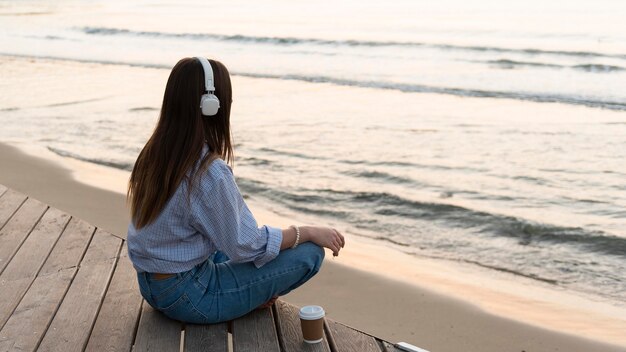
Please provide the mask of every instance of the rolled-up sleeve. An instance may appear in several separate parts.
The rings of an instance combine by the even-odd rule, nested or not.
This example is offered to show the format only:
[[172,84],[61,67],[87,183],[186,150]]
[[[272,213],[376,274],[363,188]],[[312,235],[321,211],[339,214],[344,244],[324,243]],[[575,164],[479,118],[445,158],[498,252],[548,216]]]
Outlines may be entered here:
[[201,176],[199,183],[194,186],[190,202],[192,226],[205,235],[214,243],[217,249],[223,252],[234,262],[253,262],[255,266],[259,268],[276,257],[279,253],[282,240],[282,229],[265,225],[260,227],[245,202],[237,186],[231,169],[223,160],[217,159],[212,162],[205,174]]

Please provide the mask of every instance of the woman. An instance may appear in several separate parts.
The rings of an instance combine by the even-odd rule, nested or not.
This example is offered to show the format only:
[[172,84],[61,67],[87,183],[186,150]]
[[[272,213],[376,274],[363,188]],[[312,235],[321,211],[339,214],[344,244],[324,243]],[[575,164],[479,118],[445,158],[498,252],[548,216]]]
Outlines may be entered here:
[[227,321],[244,315],[254,309],[271,305],[279,295],[284,295],[304,283],[319,271],[324,255],[323,247],[331,249],[336,257],[345,243],[343,236],[332,228],[307,226],[282,229],[269,226],[259,227],[239,191],[228,163],[232,165],[233,155],[230,128],[230,113],[232,94],[229,74],[223,63],[203,58],[186,58],[179,61],[172,70],[167,83],[159,120],[152,135],[140,153],[131,174],[128,191],[132,217],[127,239],[129,256],[137,272],[141,294],[151,306],[173,319],[193,323],[213,323]]

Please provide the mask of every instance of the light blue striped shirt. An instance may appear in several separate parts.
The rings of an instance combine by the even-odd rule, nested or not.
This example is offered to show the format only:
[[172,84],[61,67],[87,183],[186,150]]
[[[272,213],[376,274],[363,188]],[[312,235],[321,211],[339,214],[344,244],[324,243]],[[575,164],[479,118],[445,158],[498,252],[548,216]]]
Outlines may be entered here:
[[[215,159],[192,188],[191,198],[187,197],[187,181],[182,182],[155,221],[137,230],[132,222],[128,228],[127,241],[129,257],[138,272],[175,273],[187,271],[205,260],[217,250],[223,252],[234,262],[252,262],[258,268],[275,258],[279,254],[283,230],[265,225],[259,228],[255,219],[245,202],[236,184],[231,168],[221,159]],[[205,153],[209,150],[205,146]]]

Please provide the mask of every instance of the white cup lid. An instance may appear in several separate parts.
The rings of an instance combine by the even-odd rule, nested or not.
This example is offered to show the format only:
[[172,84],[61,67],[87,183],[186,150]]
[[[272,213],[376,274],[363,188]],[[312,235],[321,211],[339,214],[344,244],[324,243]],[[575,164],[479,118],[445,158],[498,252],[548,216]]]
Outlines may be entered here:
[[322,318],[325,316],[325,312],[323,308],[321,306],[311,305],[309,306],[305,306],[300,309],[300,313],[299,314],[301,319],[308,320],[314,320]]

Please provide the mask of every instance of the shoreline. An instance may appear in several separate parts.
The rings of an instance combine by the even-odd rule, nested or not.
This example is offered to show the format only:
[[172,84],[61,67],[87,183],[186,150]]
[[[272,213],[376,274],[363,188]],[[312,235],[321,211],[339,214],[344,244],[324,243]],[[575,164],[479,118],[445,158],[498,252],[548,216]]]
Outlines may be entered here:
[[[285,300],[299,305],[317,303],[325,307],[329,316],[342,322],[391,341],[406,341],[434,351],[456,350],[497,351],[513,348],[521,350],[550,350],[557,348],[572,351],[626,351],[626,316],[623,309],[544,287],[532,281],[516,278],[514,283],[506,274],[412,256],[376,241],[347,234],[347,246],[336,260],[328,256],[322,271],[303,288],[286,296]],[[123,237],[129,220],[125,199],[127,172],[58,156],[42,147],[36,147],[15,143],[8,145],[3,142],[0,146],[0,183],[64,210]],[[294,223],[292,215],[282,215],[252,197],[247,201],[259,223],[285,227]],[[311,221],[298,216],[298,223]],[[599,341],[617,344],[623,347],[605,344]]]

